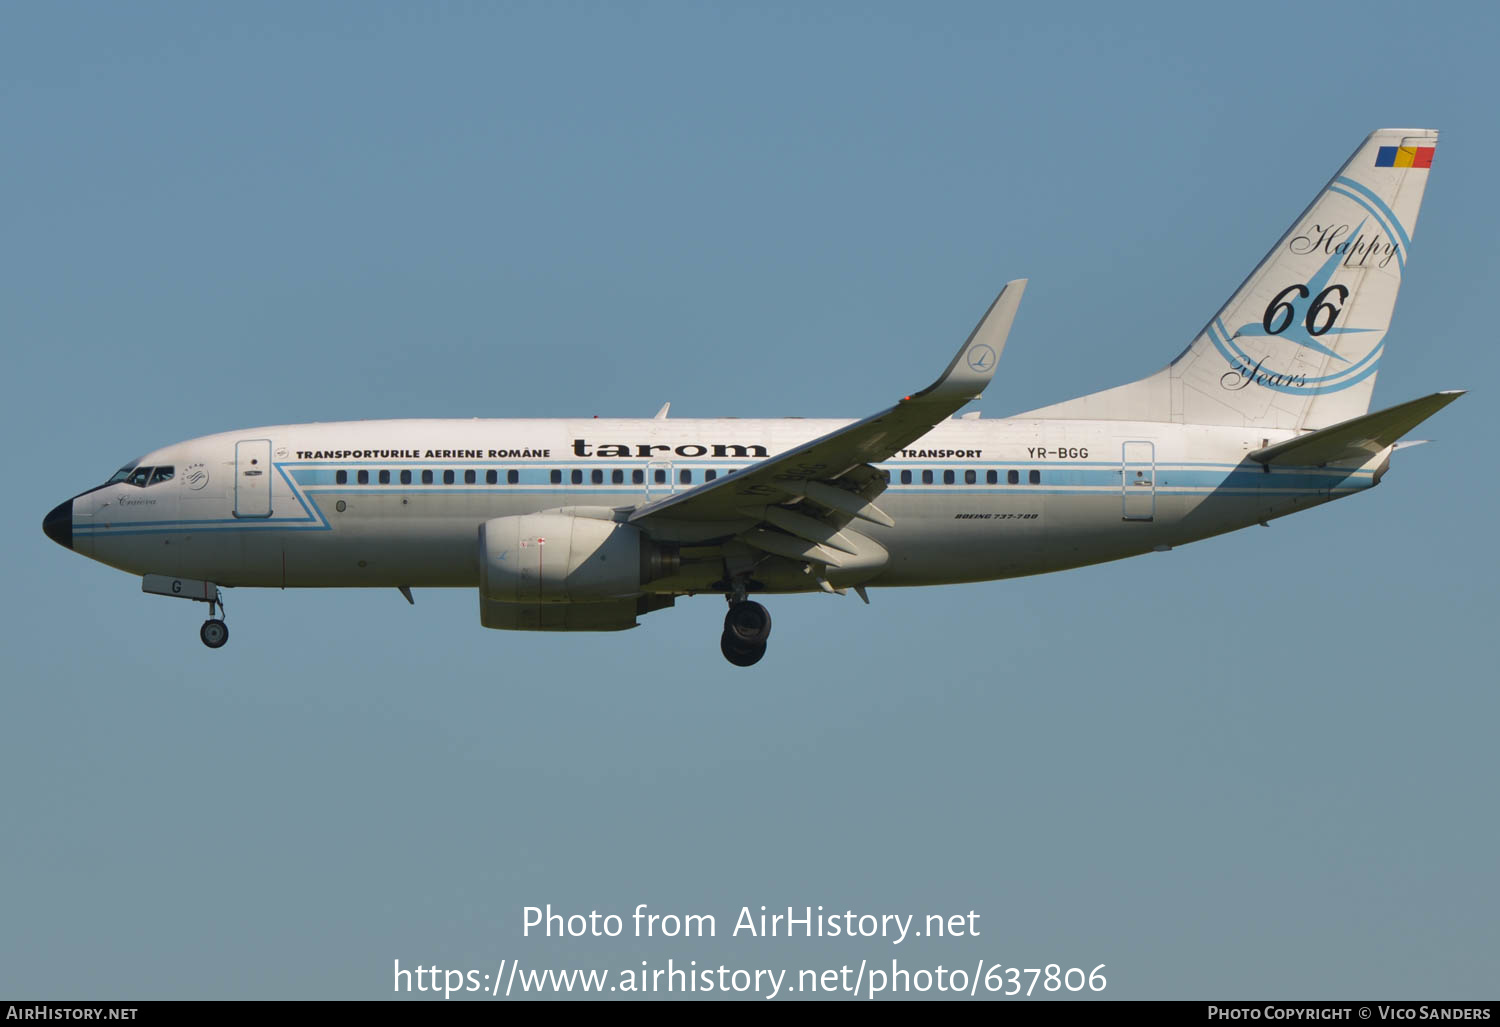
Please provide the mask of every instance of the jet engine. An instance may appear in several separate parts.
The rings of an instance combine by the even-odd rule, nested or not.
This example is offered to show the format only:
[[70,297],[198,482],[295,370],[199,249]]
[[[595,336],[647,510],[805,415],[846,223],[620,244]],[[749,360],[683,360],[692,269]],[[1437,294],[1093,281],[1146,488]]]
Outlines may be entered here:
[[679,561],[677,546],[655,543],[635,527],[608,519],[555,511],[491,519],[479,527],[480,594],[484,599],[509,603],[590,603],[641,595],[644,583],[674,573]]

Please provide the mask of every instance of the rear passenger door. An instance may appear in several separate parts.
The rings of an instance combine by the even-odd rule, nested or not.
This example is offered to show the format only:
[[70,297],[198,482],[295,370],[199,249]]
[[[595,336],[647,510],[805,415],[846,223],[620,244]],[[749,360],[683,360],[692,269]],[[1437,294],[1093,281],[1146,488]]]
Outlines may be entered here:
[[1122,448],[1122,520],[1149,521],[1154,520],[1155,490],[1154,444],[1149,441],[1124,441]]

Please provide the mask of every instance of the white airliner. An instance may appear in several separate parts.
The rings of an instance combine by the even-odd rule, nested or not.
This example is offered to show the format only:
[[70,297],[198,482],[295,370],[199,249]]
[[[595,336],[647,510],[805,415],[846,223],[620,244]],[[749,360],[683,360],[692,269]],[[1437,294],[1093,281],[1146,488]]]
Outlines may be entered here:
[[719,593],[729,602],[720,650],[736,666],[754,665],[764,655],[772,621],[754,595],[845,590],[968,582],[1042,573],[1157,551],[1263,522],[1368,489],[1381,481],[1399,439],[1462,392],[1441,392],[1369,414],[1370,399],[1438,136],[1434,130],[1384,129],[1370,135],[1186,349],[1163,370],[1133,383],[1005,419],[953,416],[988,386],[1005,345],[1026,281],[1008,283],[936,383],[863,420],[668,419],[666,406],[654,419],[382,420],[253,428],[171,444],[125,464],[109,481],[55,507],[42,524],[49,538],[96,560],[143,577],[143,591],[208,603],[201,641],[214,649],[226,643],[222,587],[384,587],[476,587],[483,626],[511,630],[604,631],[625,629],[684,595]]

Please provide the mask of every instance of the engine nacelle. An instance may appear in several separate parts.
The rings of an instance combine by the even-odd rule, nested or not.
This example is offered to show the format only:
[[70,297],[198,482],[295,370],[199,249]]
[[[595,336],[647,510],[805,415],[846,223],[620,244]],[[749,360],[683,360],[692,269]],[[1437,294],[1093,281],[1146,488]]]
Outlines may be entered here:
[[674,571],[677,561],[677,547],[657,545],[632,525],[563,512],[548,512],[496,518],[479,526],[480,593],[485,599],[510,603],[542,603],[595,602],[640,595],[644,583]]

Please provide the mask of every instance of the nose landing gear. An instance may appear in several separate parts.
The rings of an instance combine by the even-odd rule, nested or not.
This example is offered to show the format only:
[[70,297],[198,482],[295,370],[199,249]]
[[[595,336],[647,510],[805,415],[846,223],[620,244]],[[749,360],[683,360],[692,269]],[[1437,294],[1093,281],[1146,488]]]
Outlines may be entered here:
[[228,629],[224,620],[212,618],[204,622],[200,629],[200,638],[205,646],[214,649],[222,647],[228,641]]
[[213,582],[151,574],[143,575],[142,592],[207,603],[209,616],[200,629],[200,638],[204,645],[216,650],[226,644],[229,634],[223,615],[225,609],[221,589]]
[[215,588],[214,593],[214,598],[207,600],[209,607],[209,619],[204,622],[200,629],[200,638],[204,645],[211,649],[218,649],[227,643],[229,635],[227,625],[222,617],[214,617],[216,604],[221,614],[225,612],[221,591]]
[[729,609],[725,617],[723,633],[721,637],[721,651],[725,658],[735,666],[746,667],[756,664],[765,654],[769,635],[771,631],[771,616],[763,605],[746,599],[741,594],[729,597]]

